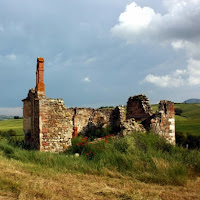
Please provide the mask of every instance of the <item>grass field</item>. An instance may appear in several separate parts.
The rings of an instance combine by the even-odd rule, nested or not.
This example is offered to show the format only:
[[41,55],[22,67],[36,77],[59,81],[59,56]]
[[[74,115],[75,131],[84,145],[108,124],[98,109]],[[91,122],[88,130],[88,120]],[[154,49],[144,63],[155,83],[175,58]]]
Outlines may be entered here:
[[[74,158],[74,152],[70,151],[65,154],[57,154],[47,153],[26,149],[20,148],[4,139],[0,139],[0,200],[21,200],[44,199],[61,200],[67,199],[71,200],[82,199],[90,199],[105,200],[109,199],[118,200],[133,200],[137,199],[146,200],[200,200],[200,152],[197,150],[190,150],[178,147],[174,147],[168,144],[162,139],[155,135],[147,134],[136,134],[123,138],[109,140],[109,143],[105,142],[97,148],[97,144],[94,145],[89,142],[87,146],[88,150],[95,153],[93,158],[89,159],[86,153]],[[176,126],[182,128],[181,131],[185,131],[183,125],[187,123],[190,128],[189,130],[195,134],[199,133],[195,126],[194,121],[198,123],[200,110],[200,104],[176,104],[175,106],[183,110],[182,116],[176,116],[177,121]],[[12,129],[16,131],[18,135],[23,134],[22,127],[22,119],[15,119],[11,120],[0,121],[0,130],[5,131]]]
[[[106,199],[120,200],[199,200],[200,196],[200,180],[199,176],[200,168],[200,152],[196,150],[189,150],[172,146],[166,143],[156,135],[135,133],[131,136],[127,136],[123,138],[117,138],[109,139],[109,143],[101,140],[100,144],[104,143],[104,150],[95,150],[96,143],[93,150],[97,152],[91,160],[83,153],[78,157],[74,157],[73,154],[57,154],[47,153],[19,148],[10,144],[4,140],[0,140],[0,200],[12,200],[16,199],[20,200],[45,199],[60,200],[65,199],[70,200],[87,199],[108,200]],[[91,146],[90,141],[87,146]]]
[[200,135],[200,104],[175,104],[175,108],[179,108],[183,110],[183,114],[182,112],[181,116],[176,116],[176,131],[178,132],[189,133],[193,135]]
[[0,131],[7,131],[11,129],[16,131],[17,135],[20,136],[24,135],[23,130],[23,119],[8,119],[10,120],[6,120],[0,121]]
[[57,172],[48,167],[44,168],[32,163],[22,163],[18,161],[6,159],[0,155],[0,200],[73,200],[148,200],[200,200],[200,178],[188,181],[187,185],[183,186],[162,185],[156,184],[145,183],[129,177],[123,176],[114,177],[102,176],[91,174],[84,174],[67,172],[63,173]]

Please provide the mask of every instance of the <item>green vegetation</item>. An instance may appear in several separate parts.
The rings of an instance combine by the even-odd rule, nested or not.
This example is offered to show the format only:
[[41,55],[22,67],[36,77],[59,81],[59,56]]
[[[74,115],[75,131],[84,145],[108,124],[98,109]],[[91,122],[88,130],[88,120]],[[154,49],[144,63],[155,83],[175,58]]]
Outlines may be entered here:
[[[188,199],[195,199],[199,199],[200,171],[200,151],[186,149],[168,144],[163,138],[153,134],[133,133],[132,135],[124,137],[117,137],[109,134],[110,132],[109,128],[104,128],[100,127],[95,134],[96,137],[102,136],[102,138],[91,141],[95,138],[89,133],[83,137],[79,137],[72,139],[72,147],[62,154],[56,154],[48,153],[27,149],[23,144],[19,136],[22,132],[22,119],[0,121],[0,199],[84,199],[115,199],[161,199],[165,200],[170,199]],[[175,106],[182,110],[178,118],[178,123],[185,121],[188,123],[199,118],[198,109],[200,109],[199,103],[188,109],[191,104],[176,104]]]
[[178,108],[175,108],[175,115],[179,115],[179,117],[182,113],[183,112],[182,109]]
[[[153,134],[132,133],[134,135],[122,138],[107,136],[98,141],[94,141],[92,142],[84,138],[76,138],[72,141],[73,145],[65,154],[58,154],[44,153],[37,151],[22,149],[9,144],[5,139],[0,141],[0,156],[9,159],[16,160],[23,163],[28,163],[37,165],[40,168],[49,168],[54,171],[62,173],[68,172],[90,174],[103,175],[116,177],[121,176],[128,176],[144,182],[150,182],[162,184],[183,185],[188,182],[188,178],[197,176],[200,172],[200,152],[195,150],[188,150],[173,146],[165,142],[165,140]],[[76,152],[80,154],[80,157],[75,157],[73,156]]]
[[100,107],[98,108],[100,109],[114,109],[114,106],[102,106]]
[[8,119],[10,120],[6,120],[0,121],[0,131],[5,132],[10,130],[11,129],[15,131],[17,132],[15,133],[19,136],[23,136],[24,135],[23,130],[23,119]]
[[200,104],[175,104],[175,108],[178,108],[182,110],[183,111],[179,117],[177,114],[175,119],[176,121],[176,132],[180,132],[185,133],[183,134],[189,133],[193,135],[200,135]]

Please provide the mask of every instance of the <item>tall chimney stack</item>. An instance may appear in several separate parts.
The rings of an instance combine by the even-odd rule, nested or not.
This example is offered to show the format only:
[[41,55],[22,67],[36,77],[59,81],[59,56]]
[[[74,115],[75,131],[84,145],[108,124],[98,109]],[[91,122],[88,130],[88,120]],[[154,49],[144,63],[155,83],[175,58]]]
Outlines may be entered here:
[[36,78],[36,89],[35,87],[36,91],[37,97],[44,97],[45,99],[45,91],[44,76],[44,59],[42,57],[38,57],[37,59],[37,63]]

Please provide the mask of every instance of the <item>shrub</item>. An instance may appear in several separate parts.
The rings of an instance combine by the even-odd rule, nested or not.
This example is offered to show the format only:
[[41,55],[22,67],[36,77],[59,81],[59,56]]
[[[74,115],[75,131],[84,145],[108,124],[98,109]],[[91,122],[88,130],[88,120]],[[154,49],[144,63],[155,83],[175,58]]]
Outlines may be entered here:
[[179,146],[186,147],[190,149],[200,149],[200,136],[197,136],[189,134],[190,133],[185,134],[181,132],[176,132],[176,144]]
[[187,141],[186,141],[188,145],[188,148],[193,149],[197,149],[195,148],[200,149],[200,136],[190,135],[192,134],[187,134]]
[[102,137],[97,140],[93,141],[89,140],[88,137],[84,137],[80,136],[78,137],[72,138],[72,146],[65,152],[68,154],[72,153],[73,154],[78,153],[85,156],[90,160],[94,158],[94,156],[98,154],[103,152],[105,148],[105,145],[112,141],[112,136],[110,135],[108,136]]
[[0,136],[7,138],[9,138],[13,136],[16,136],[16,131],[15,131],[11,129],[9,131],[5,132],[0,131]]
[[10,145],[8,143],[6,139],[2,139],[4,140],[1,140],[0,146],[0,150],[5,154],[5,156],[10,158],[10,156],[11,158],[14,153],[14,147],[13,147]]
[[183,110],[179,108],[175,108],[175,115],[181,115],[183,111],[181,111]]
[[1,139],[5,139],[9,142],[7,143],[14,145],[12,146],[23,147],[21,148],[25,147],[24,138],[23,136],[17,136],[16,131],[15,131],[11,129],[9,131],[5,132],[0,131],[0,139],[3,138]]

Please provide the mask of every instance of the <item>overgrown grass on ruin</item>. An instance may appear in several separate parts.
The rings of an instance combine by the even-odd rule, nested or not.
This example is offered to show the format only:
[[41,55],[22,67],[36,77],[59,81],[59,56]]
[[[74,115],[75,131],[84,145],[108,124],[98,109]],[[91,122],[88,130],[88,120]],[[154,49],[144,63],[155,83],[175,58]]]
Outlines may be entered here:
[[[188,150],[173,146],[165,142],[165,140],[155,135],[151,134],[148,135],[140,133],[135,133],[131,136],[127,136],[123,138],[119,138],[117,137],[113,138],[109,136],[98,141],[92,142],[83,138],[76,138],[73,142],[72,148],[64,154],[60,154],[44,153],[37,151],[26,149],[17,148],[9,144],[7,140],[3,139],[0,142],[0,156],[5,158],[19,161],[21,163],[29,163],[35,165],[35,172],[40,173],[37,169],[50,169],[56,173],[80,173],[101,175],[105,175],[111,177],[118,177],[129,176],[145,182],[150,182],[162,184],[183,185],[186,183],[189,178],[197,176],[200,172],[200,152],[196,150]],[[73,156],[77,151],[81,155],[78,157]],[[84,143],[84,149],[82,144],[82,143]]]

